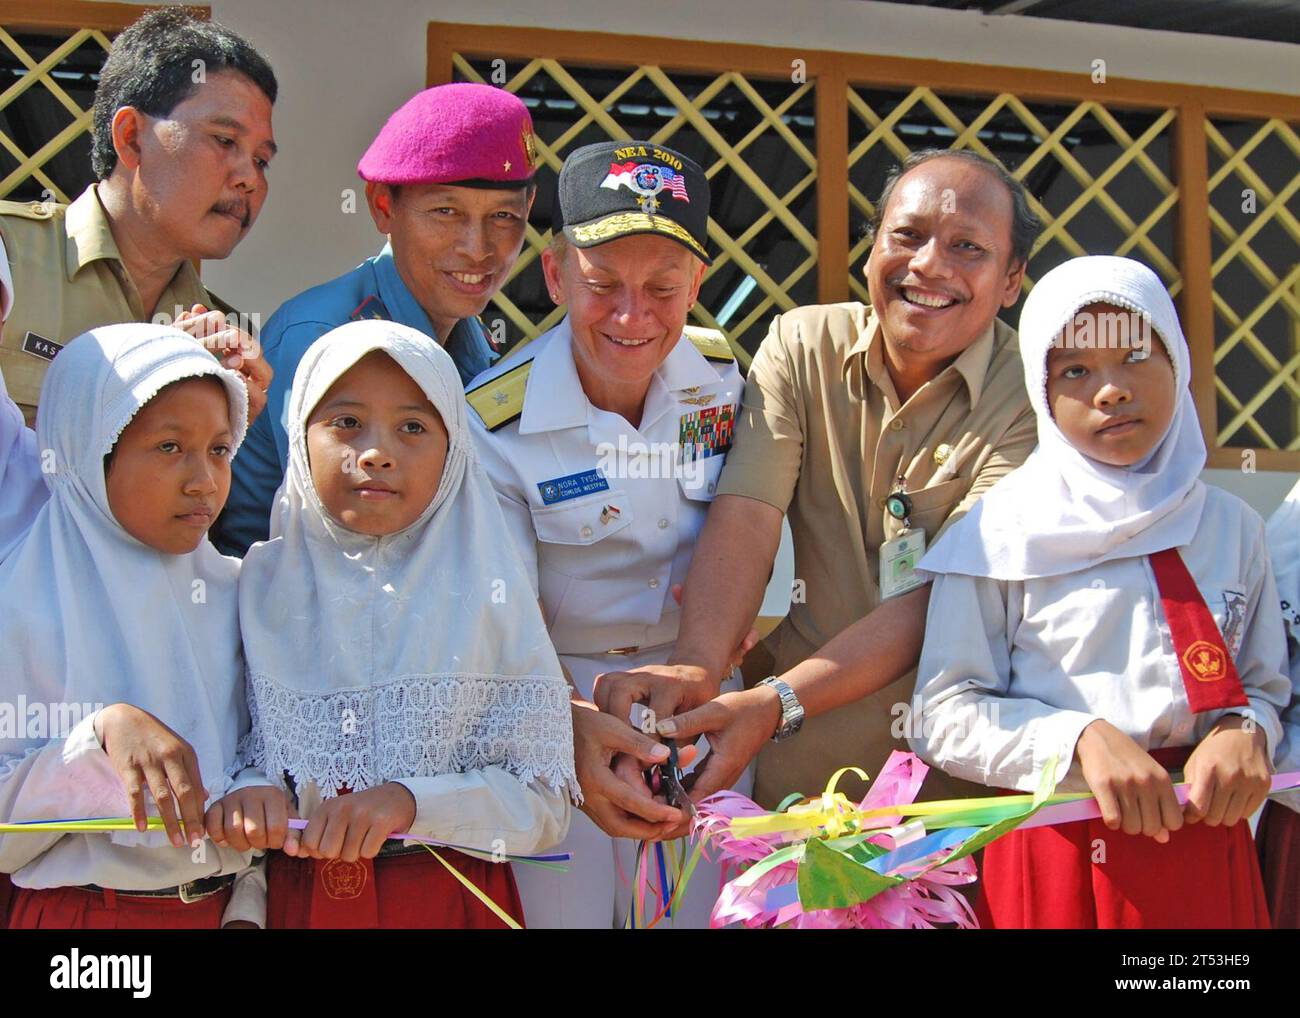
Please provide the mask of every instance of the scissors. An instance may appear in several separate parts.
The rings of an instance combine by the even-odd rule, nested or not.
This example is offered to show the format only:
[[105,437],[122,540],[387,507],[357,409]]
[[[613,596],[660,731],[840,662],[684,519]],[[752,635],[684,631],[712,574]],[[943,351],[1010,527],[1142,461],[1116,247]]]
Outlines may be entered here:
[[696,816],[697,810],[683,784],[683,772],[679,765],[679,751],[675,740],[665,738],[664,743],[669,748],[669,758],[664,763],[655,765],[646,773],[652,792],[656,794],[663,793],[668,805],[685,811],[692,817]]

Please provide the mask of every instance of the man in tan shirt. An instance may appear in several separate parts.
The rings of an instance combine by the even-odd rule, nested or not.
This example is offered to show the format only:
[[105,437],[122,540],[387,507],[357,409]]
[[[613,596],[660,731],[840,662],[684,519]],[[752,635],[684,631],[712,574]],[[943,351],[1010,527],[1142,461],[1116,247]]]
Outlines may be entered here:
[[[911,698],[928,605],[928,586],[881,599],[881,545],[905,529],[886,507],[889,496],[903,492],[911,532],[924,531],[928,546],[1000,478],[1024,461],[1036,443],[1035,420],[1025,394],[1015,332],[995,317],[1018,300],[1026,261],[1038,227],[1019,184],[994,164],[968,152],[916,152],[888,182],[879,204],[873,246],[865,271],[873,306],[846,304],[801,308],[777,317],[753,362],[731,452],[686,582],[680,634],[670,665],[602,676],[596,696],[602,708],[624,717],[632,701],[647,702],[662,720],[660,734],[684,739],[706,733],[713,749],[694,790],[698,798],[730,784],[759,749],[756,797],[770,808],[791,791],[816,795],[837,768],[854,764],[876,774],[892,749],[907,749],[905,708]],[[778,682],[716,697],[728,657],[757,613],[778,545],[783,514],[788,515],[793,538],[796,582],[789,615],[745,662],[748,684],[776,674]],[[960,784],[935,771],[922,794],[928,799],[961,793]],[[801,709],[809,718],[799,737],[772,745],[768,740],[797,726]],[[849,780],[841,786],[852,796],[862,787]]]
[[194,261],[227,257],[255,221],[267,194],[266,167],[275,151],[270,114],[278,86],[268,63],[248,43],[219,25],[196,20],[178,8],[146,13],[118,37],[102,71],[95,99],[92,157],[98,179],[67,207],[50,202],[0,202],[0,232],[9,253],[15,292],[11,316],[0,344],[0,370],[11,394],[31,424],[47,366],[67,342],[92,327],[132,321],[162,321],[187,331],[224,357],[249,380],[250,419],[260,411],[271,376],[244,324],[202,285]]

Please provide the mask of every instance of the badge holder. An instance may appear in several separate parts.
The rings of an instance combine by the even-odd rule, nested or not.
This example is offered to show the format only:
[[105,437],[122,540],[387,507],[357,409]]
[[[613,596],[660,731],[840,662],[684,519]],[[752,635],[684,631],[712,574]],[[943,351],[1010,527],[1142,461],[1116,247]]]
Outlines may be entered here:
[[891,517],[902,522],[904,529],[900,534],[883,542],[880,547],[879,562],[879,578],[882,601],[904,594],[922,585],[924,581],[914,573],[916,565],[924,555],[926,548],[926,536],[923,530],[912,531],[910,523],[911,499],[903,490],[903,478],[899,477],[897,489],[886,498],[886,509]]

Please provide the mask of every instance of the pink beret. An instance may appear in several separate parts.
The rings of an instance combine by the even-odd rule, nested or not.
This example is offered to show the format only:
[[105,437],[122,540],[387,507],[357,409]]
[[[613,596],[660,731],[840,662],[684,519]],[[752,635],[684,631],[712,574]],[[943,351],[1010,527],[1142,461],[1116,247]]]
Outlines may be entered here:
[[531,179],[536,162],[531,116],[523,102],[512,93],[485,84],[455,83],[429,88],[415,95],[390,117],[358,164],[357,171],[364,180],[398,185],[452,183],[467,181],[499,182],[505,186],[516,186]]

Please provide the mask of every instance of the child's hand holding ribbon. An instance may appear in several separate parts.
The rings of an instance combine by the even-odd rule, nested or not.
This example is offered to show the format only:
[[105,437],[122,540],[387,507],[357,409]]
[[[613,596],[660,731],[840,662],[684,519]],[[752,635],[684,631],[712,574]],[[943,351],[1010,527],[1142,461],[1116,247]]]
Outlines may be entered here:
[[1267,753],[1267,742],[1263,729],[1250,719],[1238,714],[1229,714],[1222,718],[1193,752],[1184,770],[1190,789],[1183,815],[1188,823],[1203,821],[1208,825],[1232,826],[1261,807],[1270,789],[1272,771]]
[[1083,776],[1097,800],[1103,821],[1110,830],[1122,830],[1128,834],[1145,834],[1160,843],[1168,842],[1170,832],[1180,829],[1184,821],[1183,812],[1176,798],[1169,773],[1130,737],[1108,722],[1099,719],[1087,725],[1076,742],[1076,755],[1081,765]]
[[289,831],[288,818],[297,818],[297,813],[290,799],[281,789],[270,786],[249,786],[231,792],[210,806],[205,817],[207,833],[217,845],[241,852],[255,850],[282,849]]

